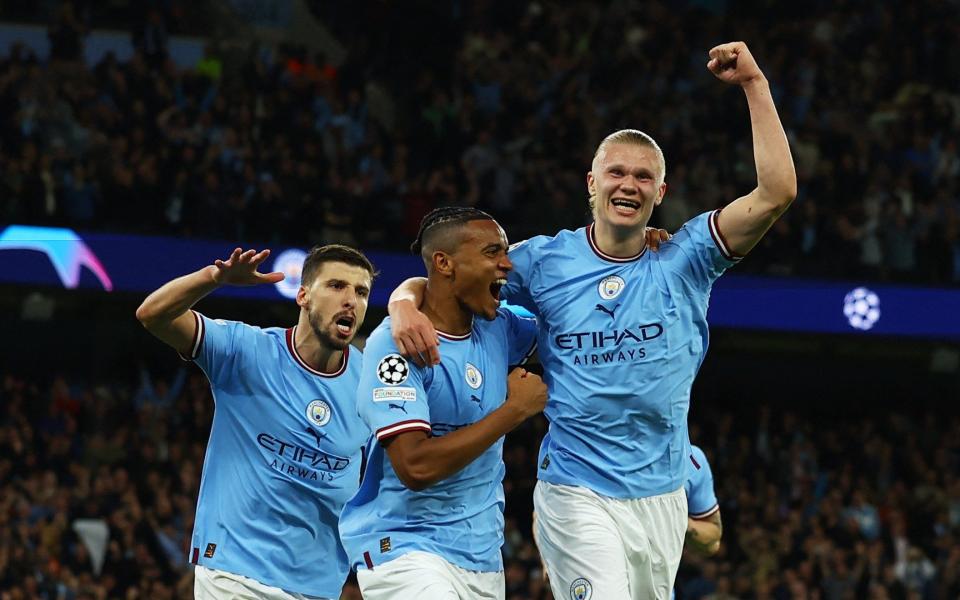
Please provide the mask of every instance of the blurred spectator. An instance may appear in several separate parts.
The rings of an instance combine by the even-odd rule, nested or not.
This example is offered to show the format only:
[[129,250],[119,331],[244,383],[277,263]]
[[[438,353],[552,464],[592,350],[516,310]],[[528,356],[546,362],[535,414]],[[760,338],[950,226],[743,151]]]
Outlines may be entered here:
[[[691,428],[710,451],[725,523],[725,542],[716,558],[685,553],[676,585],[677,599],[846,598],[955,598],[960,590],[960,417],[942,412],[866,413],[848,421],[784,411],[774,405],[736,417],[720,408],[699,407]],[[200,371],[178,369],[172,378],[152,375],[141,369],[138,388],[118,381],[97,385],[58,375],[45,384],[0,373],[0,594],[48,597],[189,597],[193,577],[186,556],[213,401]],[[507,466],[504,557],[509,600],[545,600],[549,598],[531,536],[531,497],[537,465],[537,447],[546,423],[537,419],[507,437],[503,455]],[[73,528],[76,519],[103,519],[109,528],[102,570],[97,574],[94,557]],[[343,598],[358,598],[355,585],[347,585]]]
[[[5,189],[3,212],[13,220],[212,237],[244,236],[295,245],[340,241],[401,250],[408,239],[384,233],[436,204],[476,205],[494,212],[514,240],[584,224],[587,217],[583,176],[597,141],[616,128],[628,126],[648,130],[666,150],[668,194],[653,220],[672,231],[693,215],[722,205],[752,189],[750,155],[742,140],[747,123],[738,99],[711,79],[699,58],[732,27],[750,39],[770,78],[796,158],[800,190],[796,204],[736,271],[791,275],[889,279],[939,284],[960,283],[960,95],[948,69],[933,67],[960,58],[960,42],[949,27],[960,18],[960,5],[929,0],[861,6],[825,2],[777,18],[728,5],[654,3],[613,2],[600,11],[584,0],[545,7],[536,2],[502,3],[490,13],[471,3],[418,7],[415,26],[407,9],[377,3],[349,11],[313,5],[349,51],[342,65],[289,43],[222,56],[210,42],[195,69],[180,72],[165,57],[169,33],[192,7],[165,3],[140,11],[133,58],[123,65],[110,55],[89,74],[75,61],[64,78],[59,67],[37,65],[17,46],[0,63],[1,172]],[[85,29],[72,3],[63,2],[51,27],[52,64],[80,57]],[[66,180],[82,163],[88,183],[102,195],[90,212],[87,192],[77,198]],[[889,64],[886,47],[908,47]],[[152,216],[147,222],[135,207],[139,201]],[[93,4],[82,13],[104,17]],[[36,165],[50,164],[37,181]],[[601,61],[596,48],[613,48]],[[209,217],[228,214],[226,224]]]

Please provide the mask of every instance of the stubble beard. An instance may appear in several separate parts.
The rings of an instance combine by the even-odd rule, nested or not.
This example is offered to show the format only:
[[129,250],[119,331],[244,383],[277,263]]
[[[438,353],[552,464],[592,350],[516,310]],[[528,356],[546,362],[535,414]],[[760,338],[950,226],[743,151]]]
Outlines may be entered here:
[[312,310],[308,310],[308,321],[313,332],[322,346],[328,349],[340,351],[346,349],[349,345],[349,341],[337,338],[330,333],[328,329],[324,329],[321,324],[321,316]]

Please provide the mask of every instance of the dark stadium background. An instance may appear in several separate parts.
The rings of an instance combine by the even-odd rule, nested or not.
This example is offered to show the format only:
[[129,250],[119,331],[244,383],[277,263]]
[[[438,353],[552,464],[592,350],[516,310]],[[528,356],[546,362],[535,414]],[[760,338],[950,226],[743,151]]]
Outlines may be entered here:
[[[0,229],[10,224],[68,227],[80,232],[173,236],[263,248],[339,241],[380,252],[402,252],[421,215],[435,204],[473,203],[499,216],[512,240],[585,223],[582,177],[594,146],[606,131],[627,125],[647,130],[664,145],[671,189],[655,224],[673,230],[688,217],[726,202],[752,185],[749,124],[743,95],[709,79],[700,59],[711,45],[737,37],[747,41],[772,84],[798,167],[801,195],[782,221],[734,273],[869,285],[900,285],[946,293],[960,289],[960,135],[960,6],[955,2],[626,2],[148,2],[72,2],[74,17],[65,17],[62,2],[0,3]],[[711,560],[686,555],[677,582],[678,598],[923,598],[960,598],[960,349],[956,337],[802,333],[783,330],[712,328],[711,347],[691,395],[691,437],[710,457],[725,526],[721,554]],[[212,404],[202,373],[143,331],[133,314],[145,294],[15,283],[0,274],[0,598],[192,598],[186,552]],[[528,523],[542,418],[507,437],[507,598],[546,599]],[[199,142],[192,160],[155,119],[167,106],[154,76],[179,83],[187,103],[181,127],[236,129],[239,166],[203,159],[213,142]],[[109,32],[142,48],[136,65],[85,67],[69,42],[72,28]],[[297,315],[293,302],[246,300],[215,294],[199,305],[206,314],[268,326],[293,324]],[[70,525],[78,518],[104,518],[110,526],[109,549],[101,572]],[[187,39],[205,67],[172,68],[161,50],[146,52],[149,27],[163,27],[168,45]],[[5,47],[18,34],[46,39],[49,31],[65,34],[47,60]],[[254,141],[238,107],[256,104],[257,94],[274,109]],[[304,13],[330,36],[301,40]],[[384,316],[384,306],[372,306],[362,332],[368,333]],[[93,109],[102,94],[111,95],[115,119]],[[146,246],[141,261],[146,272],[165,259]],[[24,107],[33,98],[41,109],[26,128]],[[217,68],[222,69],[214,101],[203,104]],[[273,51],[261,72],[252,45]],[[944,330],[956,331],[957,311],[943,311]],[[174,396],[164,391],[180,376],[183,385]],[[116,76],[130,86],[123,98],[116,89]],[[323,118],[328,107],[343,129]]]

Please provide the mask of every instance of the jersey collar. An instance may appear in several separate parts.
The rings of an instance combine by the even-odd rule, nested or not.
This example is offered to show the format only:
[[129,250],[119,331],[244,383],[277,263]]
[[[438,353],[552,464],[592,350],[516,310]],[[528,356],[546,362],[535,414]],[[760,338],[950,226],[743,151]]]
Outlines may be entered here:
[[586,227],[586,235],[588,243],[591,249],[597,256],[603,260],[616,263],[625,263],[634,261],[640,258],[646,251],[646,244],[637,255],[626,257],[618,257],[607,254],[601,251],[595,239],[594,228],[595,223],[592,223]]
[[343,356],[340,367],[336,371],[327,373],[316,369],[310,366],[300,355],[295,345],[295,334],[297,326],[286,329],[286,337],[287,347],[294,360],[303,368],[312,374],[327,378],[337,377],[345,372],[348,363],[350,346],[348,345],[343,352]]

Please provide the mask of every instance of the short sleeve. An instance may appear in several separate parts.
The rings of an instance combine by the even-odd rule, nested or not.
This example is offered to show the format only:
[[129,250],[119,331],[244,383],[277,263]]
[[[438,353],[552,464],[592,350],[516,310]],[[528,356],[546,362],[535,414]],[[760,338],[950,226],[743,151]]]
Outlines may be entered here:
[[401,356],[389,335],[389,327],[382,326],[369,337],[365,350],[360,382],[357,392],[357,409],[361,418],[381,442],[405,432],[418,430],[431,433],[429,405],[425,389],[424,370]]
[[248,338],[255,328],[242,322],[214,319],[210,319],[196,311],[192,311],[197,321],[196,333],[189,356],[181,356],[186,359],[195,361],[197,365],[201,367],[215,387],[221,381],[232,376],[239,368],[244,348],[254,342]]
[[690,491],[688,499],[688,513],[691,518],[698,519],[706,518],[716,512],[719,508],[714,488],[714,483],[711,468],[702,449],[692,445],[690,458],[691,463],[690,472]]
[[537,316],[538,312],[530,288],[530,284],[536,263],[535,240],[526,240],[511,246],[508,255],[513,266],[507,277],[507,285],[502,288],[501,295],[509,304],[520,306]]
[[675,266],[675,270],[696,289],[708,289],[716,279],[730,267],[738,262],[740,258],[731,253],[727,244],[717,225],[720,209],[695,217],[683,225],[670,241],[660,247],[661,258]]
[[508,344],[508,365],[514,365],[523,364],[536,352],[538,327],[536,318],[518,315],[507,306],[499,309],[506,322],[506,329]]

